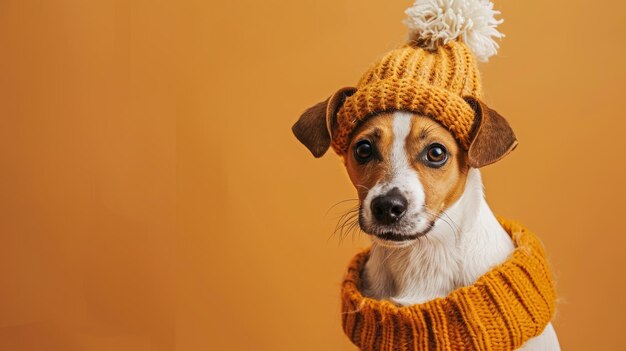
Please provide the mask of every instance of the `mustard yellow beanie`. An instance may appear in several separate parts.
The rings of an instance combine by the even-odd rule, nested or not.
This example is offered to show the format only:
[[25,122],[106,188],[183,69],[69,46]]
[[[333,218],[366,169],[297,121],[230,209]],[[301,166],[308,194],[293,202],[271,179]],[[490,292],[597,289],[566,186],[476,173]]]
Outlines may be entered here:
[[363,75],[352,94],[346,97],[337,114],[336,125],[332,132],[332,147],[340,155],[346,151],[351,135],[361,122],[370,116],[381,112],[403,110],[431,117],[449,129],[465,150],[469,147],[475,112],[463,98],[470,97],[480,99],[482,95],[480,76],[476,60],[485,61],[497,51],[498,46],[494,39],[504,36],[495,29],[502,20],[496,20],[497,11],[493,10],[493,4],[487,0],[418,0],[405,13],[409,16],[405,22],[410,28],[409,40],[407,44],[386,54]]

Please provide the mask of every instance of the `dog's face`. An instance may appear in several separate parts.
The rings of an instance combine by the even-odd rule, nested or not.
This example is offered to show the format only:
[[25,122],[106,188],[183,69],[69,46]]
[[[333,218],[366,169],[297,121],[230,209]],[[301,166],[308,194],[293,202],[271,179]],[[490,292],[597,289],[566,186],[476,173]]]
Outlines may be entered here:
[[[469,148],[464,150],[449,131],[433,119],[408,112],[383,113],[369,117],[351,134],[350,145],[342,156],[349,175],[358,193],[360,203],[359,222],[361,229],[385,245],[404,245],[428,233],[438,218],[463,194],[469,167],[477,168],[496,162],[515,148],[517,141],[512,129],[503,117],[476,98],[466,96],[465,100],[475,112]],[[343,88],[325,101],[317,104],[305,111],[292,129],[297,138],[317,157],[321,157],[330,146],[333,129],[336,125],[336,114],[346,96],[354,92],[355,88]]]
[[395,112],[382,114],[369,119],[354,132],[350,145],[343,157],[349,176],[357,191],[360,203],[359,222],[362,230],[387,245],[405,243],[428,233],[441,213],[459,198],[463,192],[467,173],[469,169],[466,158],[466,152],[460,148],[451,133],[441,125],[430,118],[406,112]]

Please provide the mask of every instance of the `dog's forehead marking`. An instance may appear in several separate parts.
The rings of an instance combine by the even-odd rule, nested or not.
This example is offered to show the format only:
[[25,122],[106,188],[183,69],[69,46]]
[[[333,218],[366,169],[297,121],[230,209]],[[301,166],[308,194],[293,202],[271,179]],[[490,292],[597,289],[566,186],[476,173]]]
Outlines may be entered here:
[[392,128],[393,136],[393,143],[391,148],[390,159],[391,169],[393,174],[405,172],[411,169],[408,160],[405,145],[407,138],[411,134],[412,119],[412,115],[405,112],[396,112],[393,116]]
[[405,112],[394,112],[392,122],[392,143],[389,156],[389,166],[391,178],[384,188],[386,192],[396,187],[408,197],[409,202],[410,212],[419,210],[422,206],[425,198],[424,190],[417,171],[411,164],[406,145],[407,141],[411,135],[412,128],[414,121],[413,114]]

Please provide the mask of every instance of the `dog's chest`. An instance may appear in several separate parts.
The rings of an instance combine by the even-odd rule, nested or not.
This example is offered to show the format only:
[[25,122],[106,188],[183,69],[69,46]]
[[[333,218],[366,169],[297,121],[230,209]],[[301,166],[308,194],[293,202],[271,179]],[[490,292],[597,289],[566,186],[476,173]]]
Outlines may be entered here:
[[456,250],[439,250],[429,247],[431,245],[423,245],[412,249],[388,251],[384,249],[373,248],[364,273],[365,294],[378,299],[388,299],[399,305],[409,305],[424,302],[439,297],[443,297],[463,283],[461,279],[461,272],[460,255]]
[[[388,299],[399,305],[405,306],[424,302],[440,297],[444,297],[457,288],[473,284],[477,279],[491,268],[505,260],[513,248],[506,234],[498,235],[476,232],[464,234],[464,241],[453,235],[439,236],[433,235],[425,240],[421,240],[417,245],[400,249],[391,249],[374,245],[364,271],[364,295],[378,299]],[[503,240],[496,240],[497,236]]]

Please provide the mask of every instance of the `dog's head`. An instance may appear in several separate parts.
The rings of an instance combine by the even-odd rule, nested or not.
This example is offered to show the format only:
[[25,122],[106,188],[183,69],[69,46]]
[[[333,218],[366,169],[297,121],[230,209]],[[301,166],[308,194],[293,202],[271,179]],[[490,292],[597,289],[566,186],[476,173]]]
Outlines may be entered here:
[[[479,168],[497,161],[514,149],[517,141],[512,129],[503,117],[476,98],[468,97],[464,100],[470,105],[475,113],[469,148],[464,149],[447,128],[433,119],[415,113],[400,111],[379,113],[364,120],[350,135],[349,148],[341,154],[350,178],[358,193],[360,203],[359,222],[362,230],[387,245],[402,245],[428,233],[441,214],[458,200],[464,191],[469,168]],[[304,112],[292,129],[297,138],[317,157],[321,157],[329,148],[336,123],[335,118],[345,96],[354,90],[346,88]]]

